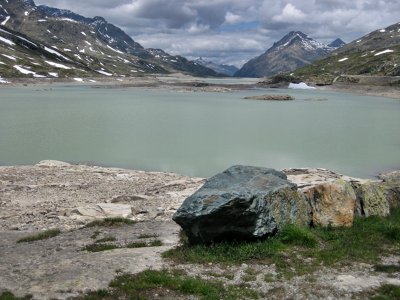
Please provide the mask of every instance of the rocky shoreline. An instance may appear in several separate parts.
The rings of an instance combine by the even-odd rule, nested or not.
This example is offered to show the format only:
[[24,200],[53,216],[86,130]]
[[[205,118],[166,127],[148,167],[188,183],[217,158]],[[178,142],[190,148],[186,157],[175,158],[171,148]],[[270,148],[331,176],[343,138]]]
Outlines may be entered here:
[[[54,161],[44,161],[36,165],[24,166],[0,167],[0,272],[0,292],[9,291],[20,297],[31,293],[35,299],[65,299],[78,296],[89,291],[105,288],[118,273],[137,273],[147,269],[180,268],[192,276],[208,277],[210,273],[232,271],[234,278],[228,280],[228,284],[242,284],[247,266],[226,268],[218,265],[179,265],[161,258],[161,253],[179,244],[179,227],[170,220],[185,198],[191,195],[205,183],[205,179],[188,177],[170,173],[148,172],[71,164]],[[332,269],[322,267],[311,283],[309,276],[295,277],[289,280],[280,280],[270,283],[257,279],[253,284],[265,292],[278,288],[284,288],[286,297],[300,299],[310,299],[310,294],[304,289],[305,285],[312,289],[318,286],[319,292],[312,299],[323,299],[329,296],[333,299],[363,299],[365,293],[385,283],[400,284],[399,274],[394,277],[374,271],[370,264],[356,264],[350,267]],[[322,169],[288,169],[283,172],[304,192],[321,184],[335,184],[339,179],[355,186],[374,182],[348,177]],[[123,217],[136,221],[135,225],[113,228],[86,228],[87,223],[106,217]],[[114,250],[93,253],[81,250],[92,242],[94,234],[100,238],[115,237],[120,248]],[[21,238],[50,228],[57,228],[62,231],[59,236],[46,240],[28,243],[16,243]],[[157,237],[162,244],[157,246],[131,249],[123,245],[141,242],[142,238]],[[387,263],[400,262],[400,256],[383,255],[382,261]],[[379,183],[399,177],[399,172],[393,172],[375,183]],[[275,266],[271,265],[260,270],[260,274],[275,273]],[[282,294],[272,295],[270,299],[281,299]],[[398,187],[394,185],[393,192],[399,192]]]

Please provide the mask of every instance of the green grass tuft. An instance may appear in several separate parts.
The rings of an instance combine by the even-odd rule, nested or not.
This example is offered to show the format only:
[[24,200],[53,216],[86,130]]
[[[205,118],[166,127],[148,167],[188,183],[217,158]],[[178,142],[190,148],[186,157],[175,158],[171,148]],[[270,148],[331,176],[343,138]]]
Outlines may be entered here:
[[101,239],[96,240],[95,243],[100,243],[111,242],[115,242],[117,240],[116,237],[112,236],[107,236]]
[[126,246],[126,248],[141,248],[148,247],[148,244],[145,242],[130,242],[132,243],[128,243]]
[[40,233],[25,237],[18,240],[17,243],[33,242],[34,241],[43,240],[51,238],[59,235],[62,232],[58,229],[51,229]]
[[114,227],[126,225],[131,225],[136,223],[135,221],[125,218],[117,217],[115,218],[106,218],[98,220],[93,221],[85,225],[86,228],[95,227]]
[[314,248],[317,244],[317,240],[315,236],[311,230],[294,225],[290,224],[283,227],[278,236],[279,240],[283,243],[287,245],[293,245]]
[[371,300],[396,300],[400,299],[400,286],[392,285],[388,284],[380,287],[377,291],[377,292],[376,296],[372,297]]
[[0,295],[0,300],[28,300],[34,298],[30,295],[28,295],[26,296],[21,298],[19,297],[14,296],[11,292],[5,292],[1,294]]
[[148,245],[151,247],[156,247],[163,246],[163,244],[161,240],[157,239],[154,239],[150,241]]
[[156,239],[153,240],[149,242],[133,242],[129,243],[125,246],[107,243],[107,242],[111,242],[116,241],[116,237],[110,236],[98,240],[93,243],[86,246],[81,251],[98,252],[112,250],[117,249],[130,248],[134,248],[155,247],[162,246],[163,244],[160,240]]
[[91,244],[86,246],[82,249],[83,251],[94,252],[99,252],[111,250],[121,248],[117,245],[113,244],[108,244],[94,243],[96,244]]
[[138,239],[143,239],[152,238],[156,238],[160,235],[156,234],[143,234],[139,235]]
[[375,267],[375,271],[379,272],[388,273],[400,273],[400,265],[376,265]]
[[155,247],[162,246],[163,244],[161,240],[155,239],[149,242],[133,242],[126,245],[126,248],[136,248],[151,247]]

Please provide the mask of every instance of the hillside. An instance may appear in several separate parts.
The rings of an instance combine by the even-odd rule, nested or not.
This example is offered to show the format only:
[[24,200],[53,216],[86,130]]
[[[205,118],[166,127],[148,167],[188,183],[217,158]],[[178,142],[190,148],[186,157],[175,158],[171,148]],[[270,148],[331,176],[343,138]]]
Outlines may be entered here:
[[386,28],[376,30],[350,43],[334,52],[327,58],[317,61],[310,65],[300,69],[296,70],[295,75],[307,77],[325,77],[327,81],[339,75],[353,75],[400,76],[400,22]]
[[290,72],[310,63],[327,55],[337,48],[327,46],[316,41],[302,32],[296,31],[292,31],[277,42],[263,54],[247,62],[235,75],[237,77],[260,77],[276,75],[276,74]]
[[32,0],[15,0],[2,3],[0,7],[0,59],[0,75],[5,78],[16,77],[67,77],[76,76],[80,77],[99,76],[136,76],[148,73],[159,73],[182,72],[199,76],[217,76],[216,72],[203,66],[199,66],[180,56],[173,56],[166,54],[162,57],[154,54],[153,50],[146,50],[121,30],[100,17],[86,18],[69,11],[35,5]]

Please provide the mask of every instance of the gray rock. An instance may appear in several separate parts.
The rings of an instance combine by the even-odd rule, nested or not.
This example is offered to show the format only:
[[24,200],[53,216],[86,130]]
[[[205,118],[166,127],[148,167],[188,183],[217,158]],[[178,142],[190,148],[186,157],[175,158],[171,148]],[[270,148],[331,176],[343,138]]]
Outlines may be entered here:
[[386,198],[389,204],[390,210],[391,211],[393,211],[393,209],[400,208],[400,172],[399,170],[384,174],[382,174],[378,177],[384,180],[382,184],[385,189],[385,192]]
[[367,217],[375,215],[378,216],[388,216],[390,213],[390,208],[387,196],[387,188],[383,182],[377,182],[370,181],[365,183],[358,185],[353,184],[356,192],[357,198],[357,207],[356,212],[358,216]]
[[296,185],[288,181],[285,174],[272,169],[244,166],[233,166],[224,172],[217,175],[208,180],[203,187],[187,199],[173,216],[173,220],[181,226],[188,237],[191,243],[209,243],[233,239],[255,239],[265,237],[276,233],[285,223],[295,223],[301,225],[310,225],[310,208],[305,199],[298,194]]

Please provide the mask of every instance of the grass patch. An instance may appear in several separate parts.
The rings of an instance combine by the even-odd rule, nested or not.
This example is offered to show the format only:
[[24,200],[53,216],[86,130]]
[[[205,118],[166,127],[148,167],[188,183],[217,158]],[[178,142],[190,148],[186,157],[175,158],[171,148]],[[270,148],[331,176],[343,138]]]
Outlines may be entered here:
[[116,249],[131,248],[135,248],[154,247],[161,246],[164,244],[159,240],[153,240],[149,242],[133,242],[129,243],[125,246],[107,243],[107,242],[111,242],[116,241],[116,238],[112,236],[108,237],[106,237],[86,246],[81,251],[98,252],[112,250]]
[[379,272],[388,273],[395,273],[400,272],[400,266],[398,265],[376,265],[375,267],[375,271]]
[[34,241],[43,240],[51,238],[59,235],[62,232],[58,229],[51,229],[40,233],[25,237],[18,240],[17,243],[33,242]]
[[152,239],[148,245],[151,247],[158,247],[163,245],[162,241],[158,239],[154,239],[153,241]]
[[85,225],[86,228],[97,227],[114,227],[126,225],[132,225],[136,223],[135,221],[125,218],[120,217],[116,217],[114,218],[106,218],[93,221]]
[[371,300],[396,300],[400,299],[400,286],[392,285],[389,284],[381,286],[377,291],[377,293],[373,298],[372,296]]
[[126,246],[126,248],[139,248],[148,247],[148,244],[145,242],[130,242],[132,243],[128,243]]
[[111,242],[115,242],[117,240],[116,237],[112,236],[107,236],[103,238],[95,241],[95,243],[100,243]]
[[160,235],[156,234],[143,234],[139,235],[138,239],[143,239],[152,238],[156,238]]
[[285,226],[281,231],[279,235],[279,240],[283,243],[285,244],[299,246],[312,248],[316,246],[317,242],[317,239],[313,232],[308,229],[297,226],[291,224],[286,226]]
[[5,292],[1,294],[0,295],[0,300],[26,300],[34,298],[30,295],[25,296],[21,298],[19,297],[14,296],[11,292]]
[[82,250],[84,251],[93,252],[99,252],[111,250],[120,248],[119,246],[114,244],[109,244],[96,243],[85,246]]
[[180,272],[173,272],[165,270],[160,271],[147,270],[135,275],[123,275],[118,277],[110,283],[110,289],[107,291],[100,291],[89,294],[82,299],[151,299],[155,292],[161,296],[175,295],[190,296],[188,295],[196,296],[200,299],[214,300],[221,299],[254,299],[258,297],[257,293],[251,290],[233,286],[225,288],[221,282],[217,281],[209,281],[198,278],[192,278],[185,275]]
[[151,247],[155,247],[162,246],[163,244],[161,240],[155,239],[149,242],[134,242],[127,244],[126,248],[136,248]]
[[276,281],[276,277],[272,274],[266,274],[264,277],[264,281],[268,283],[272,283]]
[[232,264],[240,264],[246,262],[275,264],[278,270],[285,278],[310,273],[322,265],[329,266],[337,264],[349,264],[356,262],[376,263],[383,253],[390,254],[400,250],[400,208],[387,218],[380,217],[356,218],[352,228],[300,228],[294,225],[285,226],[276,236],[268,239],[254,242],[226,242],[209,245],[190,245],[186,242],[174,249],[165,252],[163,256],[179,263],[198,263],[205,264],[209,263]]

